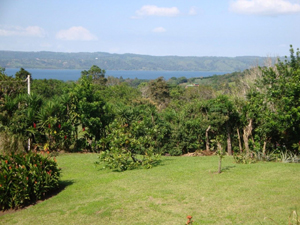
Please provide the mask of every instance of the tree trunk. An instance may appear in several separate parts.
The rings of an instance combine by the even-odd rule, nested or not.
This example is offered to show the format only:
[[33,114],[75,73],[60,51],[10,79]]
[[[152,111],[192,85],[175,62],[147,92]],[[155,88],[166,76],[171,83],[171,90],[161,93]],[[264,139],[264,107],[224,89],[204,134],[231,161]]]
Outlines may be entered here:
[[255,150],[256,146],[253,136],[251,134],[251,138],[253,145],[253,146]]
[[210,124],[209,126],[206,130],[206,151],[210,151],[209,146],[209,138],[208,133],[211,127]]
[[218,140],[217,143],[217,149],[219,153],[219,162],[218,173],[220,174],[222,170],[222,164],[223,152],[221,144]]
[[249,156],[250,152],[249,145],[249,136],[251,135],[252,129],[252,119],[250,119],[249,123],[245,128],[244,126],[243,132],[243,136],[245,148],[247,156]]
[[231,130],[229,125],[227,124],[229,123],[226,123],[227,135],[227,149],[228,155],[232,155],[233,154],[232,151],[232,147],[231,134]]
[[247,156],[248,155],[249,155],[250,150],[249,147],[249,142],[247,132],[246,126],[243,130],[244,134],[243,135],[244,144]]
[[263,151],[263,156],[266,156],[266,147],[267,141],[265,139],[263,146],[262,153]]
[[219,159],[219,163],[218,172],[220,174],[222,170],[221,166],[222,168],[222,159],[220,155]]
[[240,135],[239,128],[237,128],[237,134],[238,136],[239,148],[241,154],[243,150],[242,147],[241,139]]
[[222,146],[220,142],[218,140],[217,143],[217,149],[220,153],[223,152]]

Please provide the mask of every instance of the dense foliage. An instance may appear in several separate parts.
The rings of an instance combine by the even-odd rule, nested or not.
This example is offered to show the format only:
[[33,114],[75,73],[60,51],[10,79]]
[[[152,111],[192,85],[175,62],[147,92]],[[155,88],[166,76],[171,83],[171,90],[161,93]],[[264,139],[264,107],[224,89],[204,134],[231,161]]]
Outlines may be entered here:
[[[10,145],[10,149],[28,148],[28,139],[31,144],[30,149],[47,149],[51,151],[63,150],[74,151],[89,151],[102,152],[101,159],[105,161],[109,167],[119,170],[134,168],[143,165],[149,168],[159,154],[181,155],[186,153],[205,150],[207,152],[217,151],[229,154],[245,153],[247,158],[255,155],[267,158],[270,153],[292,152],[294,154],[299,154],[300,110],[299,96],[300,92],[300,61],[299,50],[295,53],[292,47],[290,58],[264,67],[257,67],[240,72],[207,78],[198,78],[188,79],[184,77],[172,78],[166,82],[162,77],[145,83],[134,79],[136,87],[131,87],[126,80],[104,76],[106,71],[94,65],[88,70],[84,70],[80,79],[76,82],[66,83],[58,81],[33,81],[33,93],[29,96],[25,94],[21,75],[14,78],[5,75],[5,70],[1,70],[0,116],[1,145]],[[52,89],[58,89],[59,95],[55,94]],[[27,74],[22,68],[19,74]],[[40,88],[48,85],[52,86],[44,89]]]
[[32,203],[40,199],[50,192],[58,188],[59,184],[60,171],[55,160],[51,159],[48,155],[44,156],[40,154],[33,153],[23,154],[15,154],[13,153],[9,155],[0,155],[0,210],[11,208],[18,208],[27,204]]
[[100,161],[104,161],[108,167],[115,170],[122,171],[129,169],[133,169],[141,167],[150,168],[159,161],[159,155],[154,152],[155,141],[154,140],[154,135],[155,129],[150,129],[145,125],[145,121],[133,121],[129,124],[125,123],[121,120],[116,120],[109,125],[107,137],[103,140],[107,146],[109,146],[106,150],[102,151],[99,157]]

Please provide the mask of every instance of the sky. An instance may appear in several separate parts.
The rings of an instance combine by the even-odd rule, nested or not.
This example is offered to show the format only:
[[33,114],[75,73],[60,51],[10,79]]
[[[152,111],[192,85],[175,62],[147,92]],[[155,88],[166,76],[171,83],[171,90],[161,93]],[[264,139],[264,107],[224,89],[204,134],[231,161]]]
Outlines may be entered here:
[[148,0],[29,0],[0,0],[0,50],[21,51],[83,52],[104,52],[121,54],[128,53],[159,56],[167,56],[171,55],[182,56],[269,56],[273,57],[289,55],[289,48],[291,44],[296,48],[300,47],[300,0]]

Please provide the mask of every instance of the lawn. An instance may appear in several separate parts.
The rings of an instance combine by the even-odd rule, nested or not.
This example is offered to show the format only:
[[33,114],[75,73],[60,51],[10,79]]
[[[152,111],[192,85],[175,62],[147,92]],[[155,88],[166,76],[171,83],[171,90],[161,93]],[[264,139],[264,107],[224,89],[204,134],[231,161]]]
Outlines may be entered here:
[[240,164],[235,164],[231,157],[225,157],[223,161],[223,173],[216,174],[218,167],[218,157],[214,156],[208,157],[162,157],[162,163],[154,168],[120,172],[114,172],[95,167],[93,163],[97,160],[97,154],[64,154],[57,157],[59,165],[62,169],[62,184],[66,187],[55,196],[35,205],[13,213],[0,216],[0,224],[108,224],[136,225],[151,224],[182,225],[186,223],[188,215],[193,215],[194,225],[201,224],[288,224],[291,212],[297,208],[300,215],[300,164],[268,163],[262,162],[248,165]]

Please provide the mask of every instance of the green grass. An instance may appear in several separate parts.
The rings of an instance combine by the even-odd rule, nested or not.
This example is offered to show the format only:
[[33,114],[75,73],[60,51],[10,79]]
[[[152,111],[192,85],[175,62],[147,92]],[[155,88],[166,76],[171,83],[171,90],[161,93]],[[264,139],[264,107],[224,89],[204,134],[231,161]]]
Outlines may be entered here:
[[216,174],[218,167],[218,157],[163,157],[161,165],[149,170],[140,170],[126,171],[121,173],[104,170],[93,165],[97,158],[97,154],[65,154],[57,157],[59,165],[62,169],[62,184],[66,185],[65,189],[55,196],[28,208],[14,213],[0,216],[0,224],[109,224],[135,224],[140,225],[147,224],[185,224],[187,215],[193,215],[194,225],[203,224],[288,224],[288,219],[291,212],[300,206],[300,164],[266,163],[258,163],[249,165],[235,164],[232,158],[226,156],[223,161],[224,173]]

